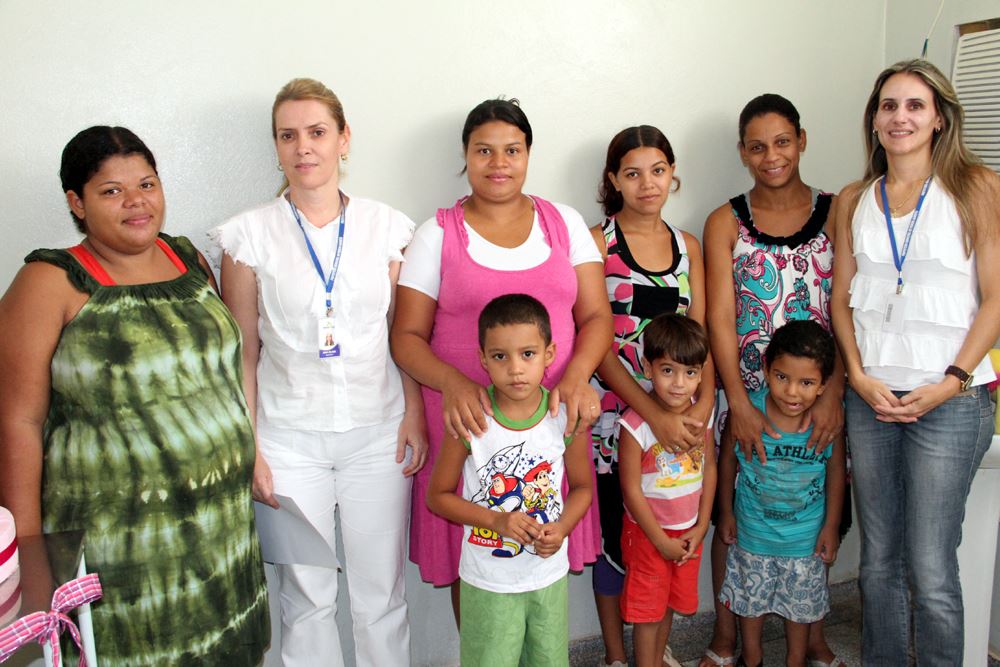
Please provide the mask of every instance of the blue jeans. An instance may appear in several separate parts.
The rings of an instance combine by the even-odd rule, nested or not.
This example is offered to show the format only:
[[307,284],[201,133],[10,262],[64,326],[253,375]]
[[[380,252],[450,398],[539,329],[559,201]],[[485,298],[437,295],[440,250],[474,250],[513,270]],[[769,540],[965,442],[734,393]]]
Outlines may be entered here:
[[873,409],[850,388],[846,395],[846,411],[854,489],[862,535],[860,582],[863,600],[862,658],[864,666],[906,666],[911,608],[917,664],[938,667],[961,666],[963,657],[963,606],[956,551],[961,539],[961,528],[971,481],[992,439],[994,405],[984,385],[947,401],[912,424],[877,422]]

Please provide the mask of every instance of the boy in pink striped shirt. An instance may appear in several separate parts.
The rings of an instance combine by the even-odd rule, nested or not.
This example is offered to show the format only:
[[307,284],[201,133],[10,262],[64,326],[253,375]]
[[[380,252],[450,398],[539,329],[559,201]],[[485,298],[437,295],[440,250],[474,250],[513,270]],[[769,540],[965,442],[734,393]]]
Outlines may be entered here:
[[[662,660],[672,663],[667,647],[673,613],[694,614],[698,605],[698,572],[703,539],[708,529],[716,482],[715,447],[702,445],[687,451],[657,442],[650,428],[637,413],[629,409],[619,421],[619,471],[625,507],[622,547],[626,576],[620,605],[623,619],[634,624],[633,644],[637,667],[660,667]],[[691,407],[708,353],[708,339],[702,326],[692,319],[670,313],[653,319],[643,330],[643,372],[652,383],[651,395],[664,410],[681,415]]]

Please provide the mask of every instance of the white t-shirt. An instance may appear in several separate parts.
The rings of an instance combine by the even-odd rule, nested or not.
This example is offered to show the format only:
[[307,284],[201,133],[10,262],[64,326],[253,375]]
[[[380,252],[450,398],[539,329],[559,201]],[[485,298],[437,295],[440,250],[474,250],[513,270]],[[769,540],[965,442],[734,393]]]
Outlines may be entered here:
[[[522,511],[541,523],[557,522],[563,511],[562,481],[564,473],[566,411],[563,405],[555,419],[548,412],[548,393],[544,392],[536,413],[528,419],[521,421],[507,419],[493,402],[494,417],[488,417],[488,428],[482,436],[473,436],[468,444],[469,454],[463,467],[463,498],[494,511],[505,512]],[[478,588],[501,593],[513,593],[539,590],[556,582],[568,572],[569,563],[566,539],[556,553],[547,558],[539,557],[531,545],[523,546],[491,530],[467,525],[464,529],[459,571],[461,579]]]
[[[437,300],[440,287],[441,259],[444,235],[444,230],[433,216],[418,228],[406,252],[407,261],[403,266],[398,284],[417,290]],[[469,237],[468,253],[474,261],[488,268],[507,270],[523,270],[536,267],[548,259],[551,249],[547,244],[536,213],[528,238],[519,247],[507,248],[493,244],[477,233],[465,222],[465,228]],[[565,222],[569,238],[570,262],[574,267],[587,262],[602,262],[601,255],[582,216],[574,209],[563,204],[553,203]]]
[[[402,260],[402,251],[412,236],[414,224],[406,215],[378,202],[352,197],[346,209],[344,244],[333,291],[334,333],[342,353],[340,357],[319,358],[318,319],[325,316],[326,290],[310,257],[301,231],[284,196],[240,214],[210,232],[211,239],[234,260],[252,268],[257,277],[261,350],[257,371],[257,423],[281,428],[338,432],[378,424],[404,412],[400,375],[389,354],[387,313],[391,295],[389,263]],[[330,274],[339,230],[338,218],[317,229],[302,215],[302,221],[325,273]]]

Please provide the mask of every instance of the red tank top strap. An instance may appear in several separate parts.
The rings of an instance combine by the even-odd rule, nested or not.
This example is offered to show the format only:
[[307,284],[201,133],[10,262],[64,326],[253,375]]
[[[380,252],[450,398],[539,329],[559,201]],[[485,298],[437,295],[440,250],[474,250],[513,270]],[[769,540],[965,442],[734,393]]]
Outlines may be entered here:
[[171,262],[179,271],[182,275],[187,272],[188,268],[184,262],[162,238],[156,238],[156,245],[160,248]]
[[116,285],[115,281],[111,278],[95,258],[82,244],[68,248],[68,252],[70,252],[90,275],[102,286],[112,286]]
[[[97,260],[81,243],[67,250],[77,259],[86,271],[102,286],[113,286],[117,284],[104,269]],[[186,273],[188,269],[184,262],[162,238],[156,238],[156,244],[178,270],[182,274]]]

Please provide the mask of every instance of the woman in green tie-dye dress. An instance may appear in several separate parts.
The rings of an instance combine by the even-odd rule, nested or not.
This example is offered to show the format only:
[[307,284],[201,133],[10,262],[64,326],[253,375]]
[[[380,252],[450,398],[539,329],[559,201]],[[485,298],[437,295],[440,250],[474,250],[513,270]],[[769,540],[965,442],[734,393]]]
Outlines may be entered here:
[[[86,130],[71,141],[63,155],[63,183],[71,207],[87,236],[82,244],[66,250],[33,251],[0,305],[0,448],[0,483],[22,534],[84,529],[88,570],[99,573],[105,596],[92,606],[97,653],[100,665],[257,665],[270,636],[266,591],[250,496],[255,440],[243,395],[239,328],[216,293],[204,261],[187,239],[159,234],[164,204],[151,153],[128,129],[103,127]],[[73,183],[79,162],[92,165]]]

